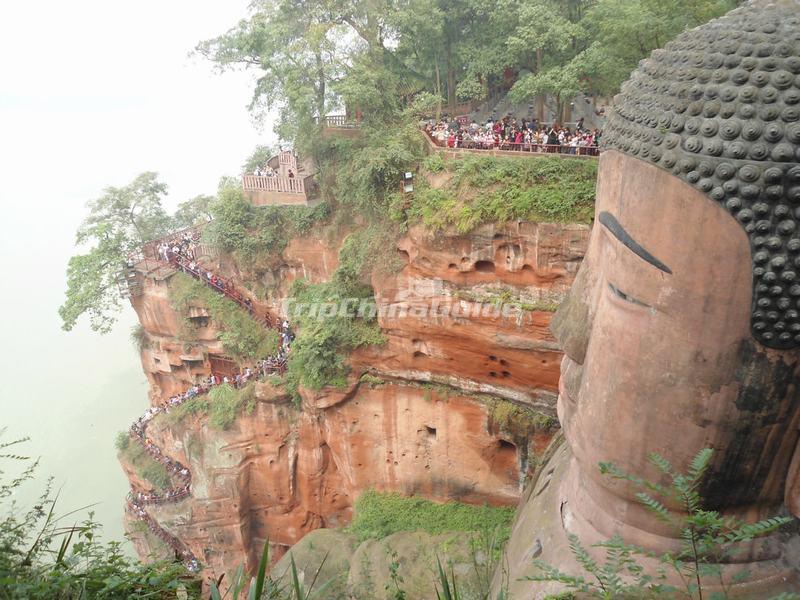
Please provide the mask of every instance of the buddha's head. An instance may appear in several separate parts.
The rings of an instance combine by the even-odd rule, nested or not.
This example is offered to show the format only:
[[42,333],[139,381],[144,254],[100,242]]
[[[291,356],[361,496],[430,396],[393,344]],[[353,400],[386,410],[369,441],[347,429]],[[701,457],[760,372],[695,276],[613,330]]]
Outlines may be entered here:
[[634,488],[600,475],[597,461],[609,461],[628,472],[653,480],[660,478],[648,462],[648,453],[658,452],[682,470],[702,447],[714,447],[716,456],[703,492],[709,505],[722,510],[772,512],[786,499],[793,505],[791,465],[800,426],[800,379],[800,32],[800,1],[755,2],[684,34],[640,64],[619,95],[604,134],[597,193],[596,219],[587,255],[569,298],[554,319],[553,330],[565,350],[558,413],[578,467],[582,486],[602,509],[613,513],[620,500],[633,501]]

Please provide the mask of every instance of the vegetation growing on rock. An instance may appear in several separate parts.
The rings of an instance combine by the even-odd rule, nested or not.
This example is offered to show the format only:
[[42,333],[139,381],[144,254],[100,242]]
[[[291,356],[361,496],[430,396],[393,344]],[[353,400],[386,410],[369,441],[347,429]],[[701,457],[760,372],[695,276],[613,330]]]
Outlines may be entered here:
[[[218,336],[227,354],[233,358],[242,361],[255,361],[275,353],[278,347],[278,336],[275,331],[266,329],[242,308],[230,300],[212,290],[202,283],[182,273],[176,273],[169,281],[170,300],[179,314],[186,315],[190,307],[202,307],[207,309],[212,320],[221,330]],[[184,323],[184,327],[190,335],[194,326],[190,323]]]
[[397,532],[421,530],[433,535],[452,531],[473,532],[500,530],[500,539],[505,542],[510,532],[509,526],[514,513],[514,508],[469,505],[457,502],[437,503],[417,497],[409,497],[396,493],[384,493],[372,490],[366,490],[356,500],[353,520],[347,529],[361,541],[372,538],[380,539]]

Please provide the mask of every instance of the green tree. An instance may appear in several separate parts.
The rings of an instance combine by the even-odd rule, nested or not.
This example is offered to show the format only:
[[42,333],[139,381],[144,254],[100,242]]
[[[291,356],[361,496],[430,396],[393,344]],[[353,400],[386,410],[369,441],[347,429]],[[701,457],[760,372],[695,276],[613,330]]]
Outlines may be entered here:
[[572,61],[564,66],[552,67],[540,73],[526,75],[517,81],[509,93],[511,99],[517,102],[523,102],[535,97],[542,97],[548,94],[552,96],[556,103],[555,119],[561,122],[564,118],[564,111],[568,102],[578,94],[584,87],[581,82],[577,61]]
[[76,246],[89,248],[83,253],[74,256],[68,261],[66,300],[59,310],[64,330],[70,331],[82,315],[88,314],[92,329],[105,334],[113,327],[121,306],[121,296],[117,284],[117,276],[145,242],[163,235],[173,227],[173,222],[161,205],[167,191],[166,185],[160,182],[155,173],[147,172],[138,176],[128,186],[107,188],[101,197],[88,203],[89,214],[79,227],[76,237]]
[[269,159],[277,154],[278,150],[275,146],[267,145],[258,145],[247,159],[242,167],[244,174],[250,174],[254,172],[257,167],[263,168]]
[[196,52],[218,64],[222,70],[243,66],[259,68],[260,72],[251,103],[251,109],[258,115],[265,109],[278,109],[281,117],[275,128],[284,139],[293,139],[297,134],[299,125],[308,125],[315,116],[326,114],[331,97],[330,84],[340,77],[344,64],[341,57],[345,28],[339,24],[328,3],[312,0],[255,0],[251,5],[251,15],[221,36],[201,42],[196,48]]
[[601,93],[614,93],[641,59],[649,55],[654,49],[662,47],[669,41],[683,31],[698,26],[735,8],[738,3],[734,0],[599,0],[588,10],[582,22],[597,45],[590,57],[596,69],[592,72],[593,88]]
[[[56,513],[56,499],[51,492],[52,480],[48,481],[33,507],[24,511],[13,501],[14,493],[35,478],[38,463],[16,453],[19,446],[25,439],[0,442],[0,460],[23,464],[22,473],[9,480],[0,477],[0,599],[49,600],[55,598],[113,598],[166,600],[175,598],[181,588],[189,598],[200,598],[200,581],[187,575],[183,565],[175,562],[159,561],[144,565],[127,557],[119,542],[101,543],[99,525],[92,520],[92,514],[85,520],[75,524],[74,515],[66,525],[62,522],[73,513],[59,517]],[[6,467],[2,465],[0,476]]]
[[201,224],[206,223],[212,219],[212,214],[210,208],[215,199],[214,196],[206,195],[199,195],[179,204],[173,216],[174,222],[174,226],[178,229],[186,228]]

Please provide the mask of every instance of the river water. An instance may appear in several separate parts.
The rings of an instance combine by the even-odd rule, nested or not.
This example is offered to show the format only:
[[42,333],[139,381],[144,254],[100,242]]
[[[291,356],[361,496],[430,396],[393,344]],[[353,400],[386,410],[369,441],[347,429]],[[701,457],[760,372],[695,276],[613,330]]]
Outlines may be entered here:
[[2,3],[0,12],[0,120],[0,378],[0,428],[7,428],[0,441],[29,435],[31,440],[16,450],[42,460],[36,480],[19,493],[23,503],[32,502],[51,476],[60,492],[59,514],[91,504],[107,539],[122,539],[123,499],[128,487],[115,456],[114,437],[147,407],[146,382],[129,334],[136,317],[128,306],[115,330],[105,337],[92,333],[84,321],[71,333],[61,331],[57,309],[64,295],[66,262],[73,253],[74,232],[85,214],[85,202],[100,195],[105,185],[123,186],[144,170],[157,171],[170,187],[170,205],[202,193],[213,193],[220,175],[235,175],[256,143],[270,143],[272,134],[255,131],[246,110],[253,78],[248,72],[217,76],[207,63],[186,56],[196,42],[219,33],[245,15],[247,0],[216,2],[145,0],[130,4],[92,0],[69,3],[47,0],[37,3]]

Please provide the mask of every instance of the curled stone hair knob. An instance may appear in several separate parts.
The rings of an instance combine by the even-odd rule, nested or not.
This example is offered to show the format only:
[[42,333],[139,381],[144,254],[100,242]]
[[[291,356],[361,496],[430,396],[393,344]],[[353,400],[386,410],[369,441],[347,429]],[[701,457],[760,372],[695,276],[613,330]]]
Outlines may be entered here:
[[800,346],[800,312],[791,305],[790,297],[800,302],[800,164],[800,117],[800,19],[794,3],[753,2],[710,24],[685,32],[663,50],[655,51],[639,68],[617,98],[605,132],[603,147],[626,152],[669,171],[701,191],[735,217],[750,238],[754,296],[751,329],[761,343],[778,349]]

